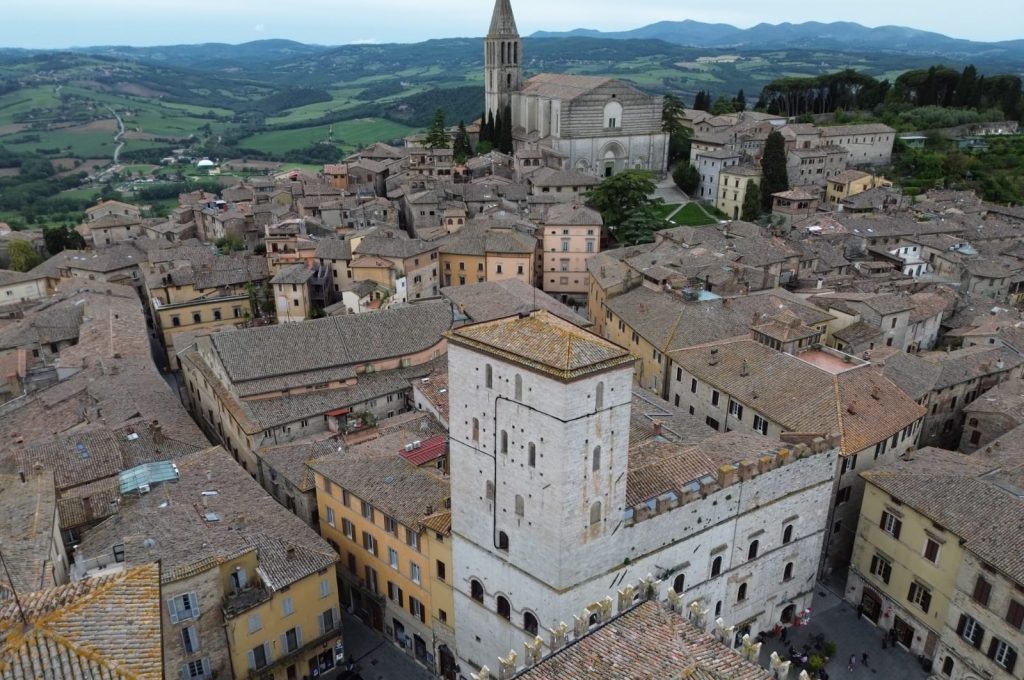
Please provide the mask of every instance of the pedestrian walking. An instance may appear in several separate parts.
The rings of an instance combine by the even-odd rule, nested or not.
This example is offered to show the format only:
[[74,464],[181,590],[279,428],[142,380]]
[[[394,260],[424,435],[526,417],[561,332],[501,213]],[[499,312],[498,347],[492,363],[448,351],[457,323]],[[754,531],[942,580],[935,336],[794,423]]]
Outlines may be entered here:
[[787,642],[788,636],[788,627],[784,626],[783,625],[782,630],[780,635],[780,639],[783,643]]
[[851,654],[848,665],[848,670],[852,672],[855,668],[857,662],[857,658],[855,654]]
[[886,650],[888,646],[888,635],[887,633],[883,633],[882,638],[882,650]]
[[867,667],[868,665],[869,656],[867,652],[863,652],[861,661],[863,666]]

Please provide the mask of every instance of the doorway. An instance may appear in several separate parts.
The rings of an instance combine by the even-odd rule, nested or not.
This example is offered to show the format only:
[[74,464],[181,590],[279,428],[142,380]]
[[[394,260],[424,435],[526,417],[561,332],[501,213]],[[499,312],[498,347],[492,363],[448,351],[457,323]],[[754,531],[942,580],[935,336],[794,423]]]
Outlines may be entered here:
[[915,629],[898,616],[894,616],[894,628],[896,632],[896,638],[898,643],[909,650],[913,642]]
[[780,619],[781,623],[786,624],[791,624],[794,618],[796,610],[796,604],[790,604],[783,609]]
[[861,600],[861,605],[865,616],[871,621],[877,625],[881,614],[882,602],[878,595],[868,588],[864,588]]

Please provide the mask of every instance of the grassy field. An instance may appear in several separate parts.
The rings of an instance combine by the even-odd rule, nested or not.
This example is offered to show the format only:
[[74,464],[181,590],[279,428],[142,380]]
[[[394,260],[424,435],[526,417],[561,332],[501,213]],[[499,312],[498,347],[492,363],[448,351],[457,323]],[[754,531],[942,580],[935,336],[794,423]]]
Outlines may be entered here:
[[696,203],[688,203],[671,217],[671,221],[677,225],[686,226],[702,226],[716,223],[716,220],[712,218]]
[[679,204],[671,204],[667,203],[659,206],[655,209],[655,213],[659,219],[668,219],[669,215],[678,208],[679,208]]
[[400,138],[414,132],[413,128],[387,120],[370,118],[351,120],[329,125],[261,133],[240,140],[239,147],[243,149],[251,149],[276,154],[282,154],[292,150],[304,148],[317,143],[327,141],[332,129],[334,142],[345,149],[354,149],[374,142]]

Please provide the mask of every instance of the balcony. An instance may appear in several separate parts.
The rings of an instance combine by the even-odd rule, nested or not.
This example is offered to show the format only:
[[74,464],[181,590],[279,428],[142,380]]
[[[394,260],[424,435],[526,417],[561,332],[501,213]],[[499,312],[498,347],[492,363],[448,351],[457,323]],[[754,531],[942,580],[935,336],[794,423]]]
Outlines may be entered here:
[[261,584],[254,584],[238,589],[224,598],[223,610],[225,618],[233,618],[271,599],[271,594],[267,588]]
[[[294,651],[284,653],[280,656],[273,659],[271,663],[256,670],[250,669],[247,676],[252,680],[257,680],[267,677],[277,669],[282,668],[298,661],[311,652],[325,652],[330,648],[327,643],[335,642],[335,653],[338,654],[340,639],[342,632],[340,621],[333,629],[301,645]],[[335,660],[340,662],[340,658]]]

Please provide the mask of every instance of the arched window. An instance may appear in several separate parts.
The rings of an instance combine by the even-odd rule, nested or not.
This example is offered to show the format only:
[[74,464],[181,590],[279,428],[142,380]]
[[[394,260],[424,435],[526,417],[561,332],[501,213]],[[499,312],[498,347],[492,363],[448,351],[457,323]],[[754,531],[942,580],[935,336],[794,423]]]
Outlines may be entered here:
[[531,468],[536,466],[536,445],[532,442],[528,442],[528,464]]
[[514,398],[518,401],[522,401],[522,378],[520,374],[516,374],[514,380]]
[[947,656],[943,663],[943,667],[942,671],[944,675],[949,676],[952,674],[954,667],[954,661],[952,657]]
[[513,64],[518,64],[518,42],[514,42],[513,45]]
[[493,501],[495,496],[495,489],[493,481],[487,480],[485,484],[485,498],[490,501]]
[[604,127],[614,129],[621,128],[623,108],[621,104],[616,101],[609,101],[604,108]]
[[498,615],[510,621],[511,611],[510,602],[503,596],[499,595],[496,599]]
[[517,494],[515,497],[515,514],[520,517],[524,516],[525,512],[525,501],[523,496]]
[[473,442],[479,442],[480,434],[479,420],[476,418],[472,418],[472,434],[471,434]]
[[600,501],[596,501],[591,505],[590,512],[590,525],[593,526],[597,524],[601,521],[601,511],[602,509]]
[[722,556],[720,555],[715,557],[712,563],[711,572],[711,577],[717,576],[721,573],[722,565]]
[[507,82],[507,84],[506,82],[508,88],[511,88],[512,84],[511,82],[512,78],[512,74],[507,74],[506,78]]
[[599,410],[603,409],[604,387],[603,380],[597,384],[595,395],[595,410]]
[[787,544],[792,541],[794,527],[791,523],[785,527],[782,540],[783,544]]
[[537,635],[539,628],[538,620],[534,614],[530,612],[524,612],[523,619],[523,627],[525,631],[533,635]]
[[685,574],[678,574],[675,578],[673,582],[673,591],[679,594],[683,592],[685,584]]
[[785,565],[784,572],[784,581],[788,581],[792,579],[793,575],[794,563],[790,562]]
[[502,430],[500,434],[500,452],[504,454],[508,454],[508,436],[506,431]]
[[483,604],[484,598],[484,590],[482,584],[478,580],[474,579],[471,582],[471,598]]
[[601,446],[596,446],[593,451],[592,462],[592,471],[599,471],[601,464]]
[[485,369],[485,388],[493,388],[493,370],[491,364],[486,364]]
[[717,617],[721,615],[722,609],[722,601],[718,601],[716,602],[715,611],[715,616]]
[[504,531],[500,531],[498,537],[498,549],[506,551],[509,549],[509,542],[508,535]]
[[747,596],[747,583],[741,583],[738,589],[737,596],[737,602],[741,602],[745,600]]
[[753,540],[750,544],[748,550],[748,559],[753,559],[757,557],[759,546],[759,540]]

